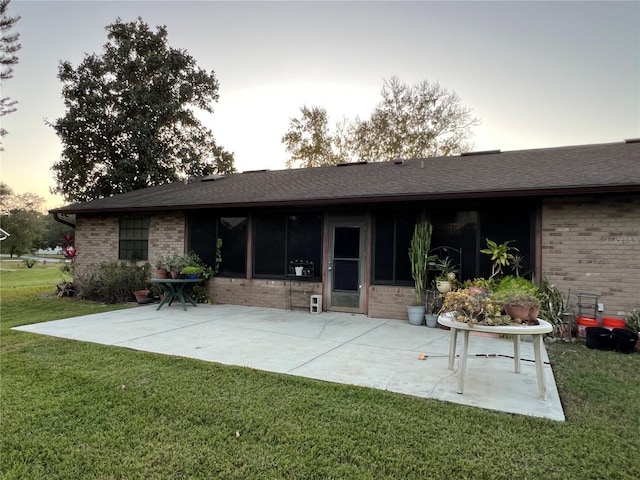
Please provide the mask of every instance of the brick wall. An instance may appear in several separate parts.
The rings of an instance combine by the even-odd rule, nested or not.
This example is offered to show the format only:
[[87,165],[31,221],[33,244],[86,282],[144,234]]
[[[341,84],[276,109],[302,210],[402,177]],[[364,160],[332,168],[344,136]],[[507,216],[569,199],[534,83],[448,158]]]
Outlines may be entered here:
[[181,254],[185,253],[185,217],[183,212],[174,212],[150,217],[149,234],[149,240],[148,261],[153,267],[157,260],[172,253],[177,253]]
[[[81,275],[92,265],[104,262],[118,262],[119,234],[119,216],[100,216],[78,215],[76,220],[75,239],[75,245],[78,251],[75,267],[76,276]],[[148,261],[153,265],[158,258],[175,252],[184,253],[185,249],[185,220],[183,212],[150,216]],[[140,261],[140,266],[147,261]]]
[[[283,280],[249,279],[214,277],[209,283],[209,294],[215,303],[265,307],[272,308],[288,309],[290,305],[289,283]],[[309,309],[310,294],[321,294],[321,283],[296,282],[292,287],[295,291],[291,293],[291,304],[300,309]]]
[[549,199],[544,202],[542,213],[542,263],[543,275],[566,295],[570,288],[572,304],[576,303],[576,293],[596,294],[601,296],[599,301],[604,304],[603,316],[625,316],[631,309],[640,307],[640,195],[595,196]]
[[[543,201],[541,242],[543,275],[565,293],[571,289],[572,303],[576,303],[576,294],[580,292],[601,295],[600,302],[604,304],[603,316],[625,316],[631,309],[640,307],[640,195],[630,195],[591,196],[550,199]],[[104,261],[118,261],[118,218],[114,216],[93,216],[77,215],[76,244],[79,253],[76,262],[76,272],[80,273],[90,265]],[[210,293],[215,303],[223,303],[281,308],[289,308],[289,287],[287,281],[235,279],[216,277],[210,284]],[[149,262],[153,265],[156,259],[173,252],[184,253],[185,221],[183,212],[151,216],[149,238]],[[413,299],[413,288],[372,285],[369,289],[368,315],[372,317],[407,319],[406,307]],[[293,299],[296,305],[306,303],[306,297]],[[315,284],[315,293],[321,293],[321,284]]]
[[102,262],[114,262],[118,260],[118,231],[119,225],[117,217],[107,216],[91,216],[77,215],[76,220],[76,226],[74,236],[74,245],[78,252],[75,262],[74,269],[74,274],[76,278],[83,275],[91,265],[98,264]]
[[369,287],[369,295],[368,316],[375,318],[384,318],[408,320],[406,306],[411,305],[415,297],[414,289],[410,287],[401,287],[373,285]]

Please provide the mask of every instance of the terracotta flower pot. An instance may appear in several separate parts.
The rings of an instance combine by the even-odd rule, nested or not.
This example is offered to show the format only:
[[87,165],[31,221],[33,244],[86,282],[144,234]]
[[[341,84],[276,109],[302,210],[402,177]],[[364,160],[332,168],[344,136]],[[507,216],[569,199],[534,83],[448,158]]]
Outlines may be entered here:
[[518,319],[527,322],[537,320],[538,315],[540,310],[540,306],[527,307],[508,305],[504,305],[504,309],[506,313],[514,319]]
[[149,303],[153,300],[152,299],[149,295],[150,291],[148,290],[138,290],[140,291],[135,291],[133,292],[136,299],[137,303]]
[[163,268],[160,268],[156,269],[156,278],[162,279],[166,279],[168,274],[167,270]]

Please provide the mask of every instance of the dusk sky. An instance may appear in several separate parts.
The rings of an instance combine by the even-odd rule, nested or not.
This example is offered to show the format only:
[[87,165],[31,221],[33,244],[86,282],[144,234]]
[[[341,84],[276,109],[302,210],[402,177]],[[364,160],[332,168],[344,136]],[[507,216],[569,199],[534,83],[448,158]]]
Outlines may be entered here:
[[640,137],[640,2],[343,2],[85,1],[11,1],[8,14],[22,17],[13,30],[20,33],[22,46],[13,77],[2,86],[2,94],[18,101],[18,111],[2,118],[3,127],[10,132],[3,140],[0,179],[17,193],[33,192],[47,199],[47,208],[64,205],[63,199],[48,194],[54,183],[51,167],[59,157],[62,147],[54,130],[43,121],[53,121],[65,114],[57,72],[59,61],[68,60],[76,68],[86,53],[101,53],[106,40],[105,27],[119,18],[132,22],[139,16],[151,26],[167,25],[169,45],[186,50],[203,69],[214,70],[220,83],[220,99],[213,114],[201,117],[223,147],[234,153],[237,170],[284,169],[287,156],[281,138],[302,105],[326,107],[332,125],[343,118],[367,117],[379,101],[383,80],[395,76],[408,85],[427,80],[454,91],[482,122],[474,131],[475,150],[499,149],[503,151],[569,145],[615,142]]

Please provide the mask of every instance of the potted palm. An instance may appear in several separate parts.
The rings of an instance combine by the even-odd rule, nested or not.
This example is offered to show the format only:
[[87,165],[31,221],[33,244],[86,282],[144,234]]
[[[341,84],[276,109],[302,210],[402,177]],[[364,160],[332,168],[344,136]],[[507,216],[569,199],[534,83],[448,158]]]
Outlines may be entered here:
[[415,226],[408,254],[410,260],[412,277],[414,281],[414,292],[415,296],[413,305],[407,306],[409,321],[412,325],[421,325],[423,322],[426,308],[424,304],[424,294],[426,286],[426,268],[427,264],[432,232],[432,226],[429,221],[422,219]]

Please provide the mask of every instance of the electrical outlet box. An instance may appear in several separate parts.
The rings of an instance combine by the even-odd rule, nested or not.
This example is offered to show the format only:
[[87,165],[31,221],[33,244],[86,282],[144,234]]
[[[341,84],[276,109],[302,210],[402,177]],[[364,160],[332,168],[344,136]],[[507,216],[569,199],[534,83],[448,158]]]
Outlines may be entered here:
[[604,310],[604,304],[602,303],[598,303],[597,306],[598,312],[603,312]]

